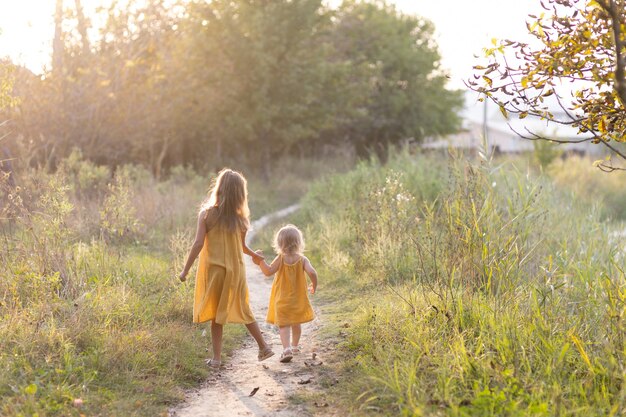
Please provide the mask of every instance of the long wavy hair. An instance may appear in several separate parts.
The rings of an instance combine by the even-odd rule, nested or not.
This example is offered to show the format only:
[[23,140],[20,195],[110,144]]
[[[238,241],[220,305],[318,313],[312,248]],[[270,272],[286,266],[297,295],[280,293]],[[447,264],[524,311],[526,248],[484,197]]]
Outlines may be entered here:
[[247,195],[247,182],[244,176],[240,173],[224,167],[218,174],[210,190],[207,198],[201,207],[201,211],[207,211],[207,219],[211,215],[212,223],[224,227],[231,232],[248,230],[250,227],[249,215],[250,217]]

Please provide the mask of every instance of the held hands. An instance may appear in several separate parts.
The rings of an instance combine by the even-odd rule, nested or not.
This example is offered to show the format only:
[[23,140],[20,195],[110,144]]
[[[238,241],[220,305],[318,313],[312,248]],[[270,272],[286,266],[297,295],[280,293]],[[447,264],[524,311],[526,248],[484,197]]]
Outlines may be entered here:
[[265,259],[264,255],[262,250],[256,250],[252,256],[253,263],[257,265],[259,265],[261,261]]

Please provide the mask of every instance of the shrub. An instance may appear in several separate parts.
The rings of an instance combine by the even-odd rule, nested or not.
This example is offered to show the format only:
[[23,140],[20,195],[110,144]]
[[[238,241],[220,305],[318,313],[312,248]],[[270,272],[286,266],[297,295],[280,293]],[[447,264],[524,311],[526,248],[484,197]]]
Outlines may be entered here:
[[90,161],[83,159],[82,152],[78,149],[74,149],[68,157],[61,160],[58,169],[58,174],[64,177],[68,184],[79,196],[93,198],[103,194],[106,190],[111,177],[111,170],[106,166],[96,165]]
[[105,239],[115,242],[131,242],[136,240],[140,231],[141,226],[136,216],[136,211],[131,201],[131,196],[130,179],[128,174],[125,170],[120,170],[115,174],[113,183],[108,185],[108,193],[104,200],[100,213],[100,217],[101,231]]

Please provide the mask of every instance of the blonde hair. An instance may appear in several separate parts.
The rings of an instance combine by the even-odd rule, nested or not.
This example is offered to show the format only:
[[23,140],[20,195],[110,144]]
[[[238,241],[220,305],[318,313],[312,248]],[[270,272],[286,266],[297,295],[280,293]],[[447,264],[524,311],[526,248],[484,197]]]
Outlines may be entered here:
[[305,245],[302,233],[295,225],[289,224],[282,227],[275,235],[273,243],[273,247],[277,254],[281,255],[290,254],[298,254],[302,255],[304,251]]
[[244,176],[240,173],[224,167],[218,174],[209,192],[207,200],[201,205],[201,211],[207,211],[206,216],[208,217],[209,211],[214,210],[213,219],[215,219],[215,224],[219,224],[226,228],[231,232],[248,230],[250,226],[249,218],[250,214],[247,197],[247,182]]

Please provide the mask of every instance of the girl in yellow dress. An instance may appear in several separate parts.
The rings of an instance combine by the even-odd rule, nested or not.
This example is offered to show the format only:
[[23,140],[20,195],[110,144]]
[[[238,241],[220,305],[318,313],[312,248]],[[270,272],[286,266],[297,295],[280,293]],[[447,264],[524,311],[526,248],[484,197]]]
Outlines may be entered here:
[[269,266],[264,259],[259,259],[259,265],[266,276],[276,274],[273,282],[266,321],[279,327],[281,341],[284,349],[280,359],[281,362],[291,362],[294,353],[300,353],[299,343],[301,332],[301,323],[305,323],[313,320],[314,314],[307,293],[307,282],[305,272],[310,279],[309,293],[314,294],[317,287],[317,274],[310,262],[303,254],[304,248],[304,240],[301,232],[295,225],[288,225],[281,228],[275,236],[273,246],[278,255]]
[[229,169],[223,169],[217,177],[207,200],[202,206],[198,216],[196,237],[183,270],[178,278],[184,282],[188,273],[196,258],[200,255],[199,265],[196,276],[193,312],[193,323],[200,323],[211,321],[211,330],[213,353],[213,358],[207,361],[209,366],[219,367],[221,363],[223,325],[227,323],[243,323],[259,345],[258,361],[262,361],[274,355],[271,349],[265,341],[249,305],[249,296],[243,259],[243,254],[250,255],[257,264],[264,258],[250,249],[245,242],[245,237],[250,225],[247,198],[247,184],[245,178],[239,173]]

